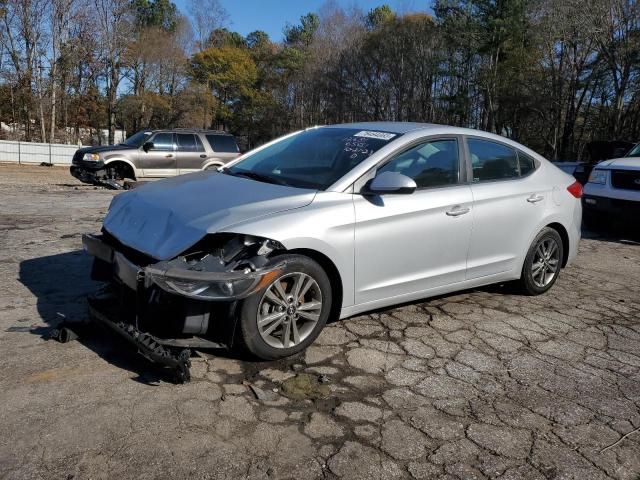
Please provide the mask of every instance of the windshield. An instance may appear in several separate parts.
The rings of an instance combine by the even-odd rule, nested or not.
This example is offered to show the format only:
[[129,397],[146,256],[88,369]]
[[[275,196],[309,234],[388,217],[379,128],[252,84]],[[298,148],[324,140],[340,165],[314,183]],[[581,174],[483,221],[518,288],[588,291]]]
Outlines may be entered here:
[[151,136],[152,132],[146,131],[140,131],[127,138],[122,144],[128,146],[137,148],[143,145],[147,139]]
[[230,175],[246,176],[256,180],[298,187],[324,190],[331,185],[375,152],[400,135],[394,133],[347,128],[326,128],[308,130],[284,139],[251,155],[224,171]]
[[640,157],[640,143],[639,143],[625,156],[629,157]]

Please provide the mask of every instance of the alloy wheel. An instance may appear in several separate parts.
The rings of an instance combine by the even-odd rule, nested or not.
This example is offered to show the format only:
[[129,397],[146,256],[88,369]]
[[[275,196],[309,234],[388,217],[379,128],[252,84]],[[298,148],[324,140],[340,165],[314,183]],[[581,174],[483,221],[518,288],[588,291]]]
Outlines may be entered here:
[[264,293],[258,307],[257,318],[257,324],[260,335],[265,342],[275,348],[290,348],[302,342],[310,335],[319,319],[322,309],[322,294],[318,284],[310,275],[300,272],[295,272],[284,275],[273,282]]
[[533,282],[537,287],[544,288],[552,282],[558,270],[560,261],[558,244],[554,238],[544,238],[539,243],[536,248],[533,261],[531,267],[531,274]]

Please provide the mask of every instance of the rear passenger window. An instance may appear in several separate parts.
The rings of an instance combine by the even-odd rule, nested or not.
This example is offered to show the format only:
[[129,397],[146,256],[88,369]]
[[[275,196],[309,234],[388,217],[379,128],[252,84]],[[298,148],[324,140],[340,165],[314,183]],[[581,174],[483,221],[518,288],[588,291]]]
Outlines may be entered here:
[[179,151],[187,152],[191,152],[204,151],[201,143],[195,134],[186,134],[178,133],[177,136],[177,142]]
[[234,137],[230,135],[206,135],[206,138],[214,152],[229,153],[238,153],[239,150]]
[[473,172],[473,182],[477,182],[515,178],[519,177],[518,162],[517,152],[509,147],[495,142],[470,138],[467,140],[470,153]]
[[520,170],[520,175],[523,176],[527,175],[532,172],[536,168],[534,159],[528,155],[522,152],[518,151],[517,155],[518,155],[519,166]]
[[411,178],[415,181],[418,188],[436,187],[457,184],[459,176],[459,164],[458,145],[456,139],[445,139],[432,141],[418,145],[400,154],[380,168],[377,172],[398,172]]

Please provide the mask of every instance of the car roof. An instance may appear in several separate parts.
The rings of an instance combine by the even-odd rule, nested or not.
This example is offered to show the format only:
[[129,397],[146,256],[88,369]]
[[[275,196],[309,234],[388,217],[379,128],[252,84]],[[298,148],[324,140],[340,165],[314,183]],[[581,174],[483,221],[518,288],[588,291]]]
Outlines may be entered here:
[[375,130],[393,133],[402,134],[416,130],[427,129],[440,126],[435,124],[410,122],[354,122],[356,123],[351,123],[328,125],[327,128],[348,128],[368,130],[374,129]]
[[454,126],[442,124],[428,123],[406,122],[378,121],[374,122],[361,122],[330,125],[325,128],[350,128],[368,130],[375,130],[399,134],[405,134],[411,132],[421,132],[428,135],[432,131],[439,133],[454,134],[481,137],[507,143],[518,143],[510,139],[490,132],[481,130]]

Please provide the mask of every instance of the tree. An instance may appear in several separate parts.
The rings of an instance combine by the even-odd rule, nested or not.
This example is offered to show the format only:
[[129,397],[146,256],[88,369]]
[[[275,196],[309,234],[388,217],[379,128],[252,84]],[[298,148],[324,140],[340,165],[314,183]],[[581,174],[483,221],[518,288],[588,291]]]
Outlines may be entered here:
[[374,29],[379,27],[383,25],[387,22],[393,20],[396,16],[390,6],[386,4],[384,4],[369,11],[366,18],[366,24],[369,29]]
[[214,121],[224,128],[229,121],[233,113],[241,107],[241,100],[251,97],[255,93],[253,89],[258,77],[257,68],[246,49],[226,45],[219,48],[210,48],[194,55],[191,62],[191,74],[195,80],[208,86],[217,102],[214,114]]
[[94,0],[97,17],[97,32],[100,40],[101,50],[99,57],[103,67],[106,90],[108,140],[110,144],[114,143],[116,123],[117,92],[122,78],[122,72],[125,65],[126,51],[131,40],[133,31],[133,18],[131,6],[128,0]]
[[195,46],[198,51],[202,51],[208,47],[207,43],[210,37],[212,31],[224,27],[228,20],[228,14],[222,5],[219,0],[188,0],[188,10],[195,35]]

